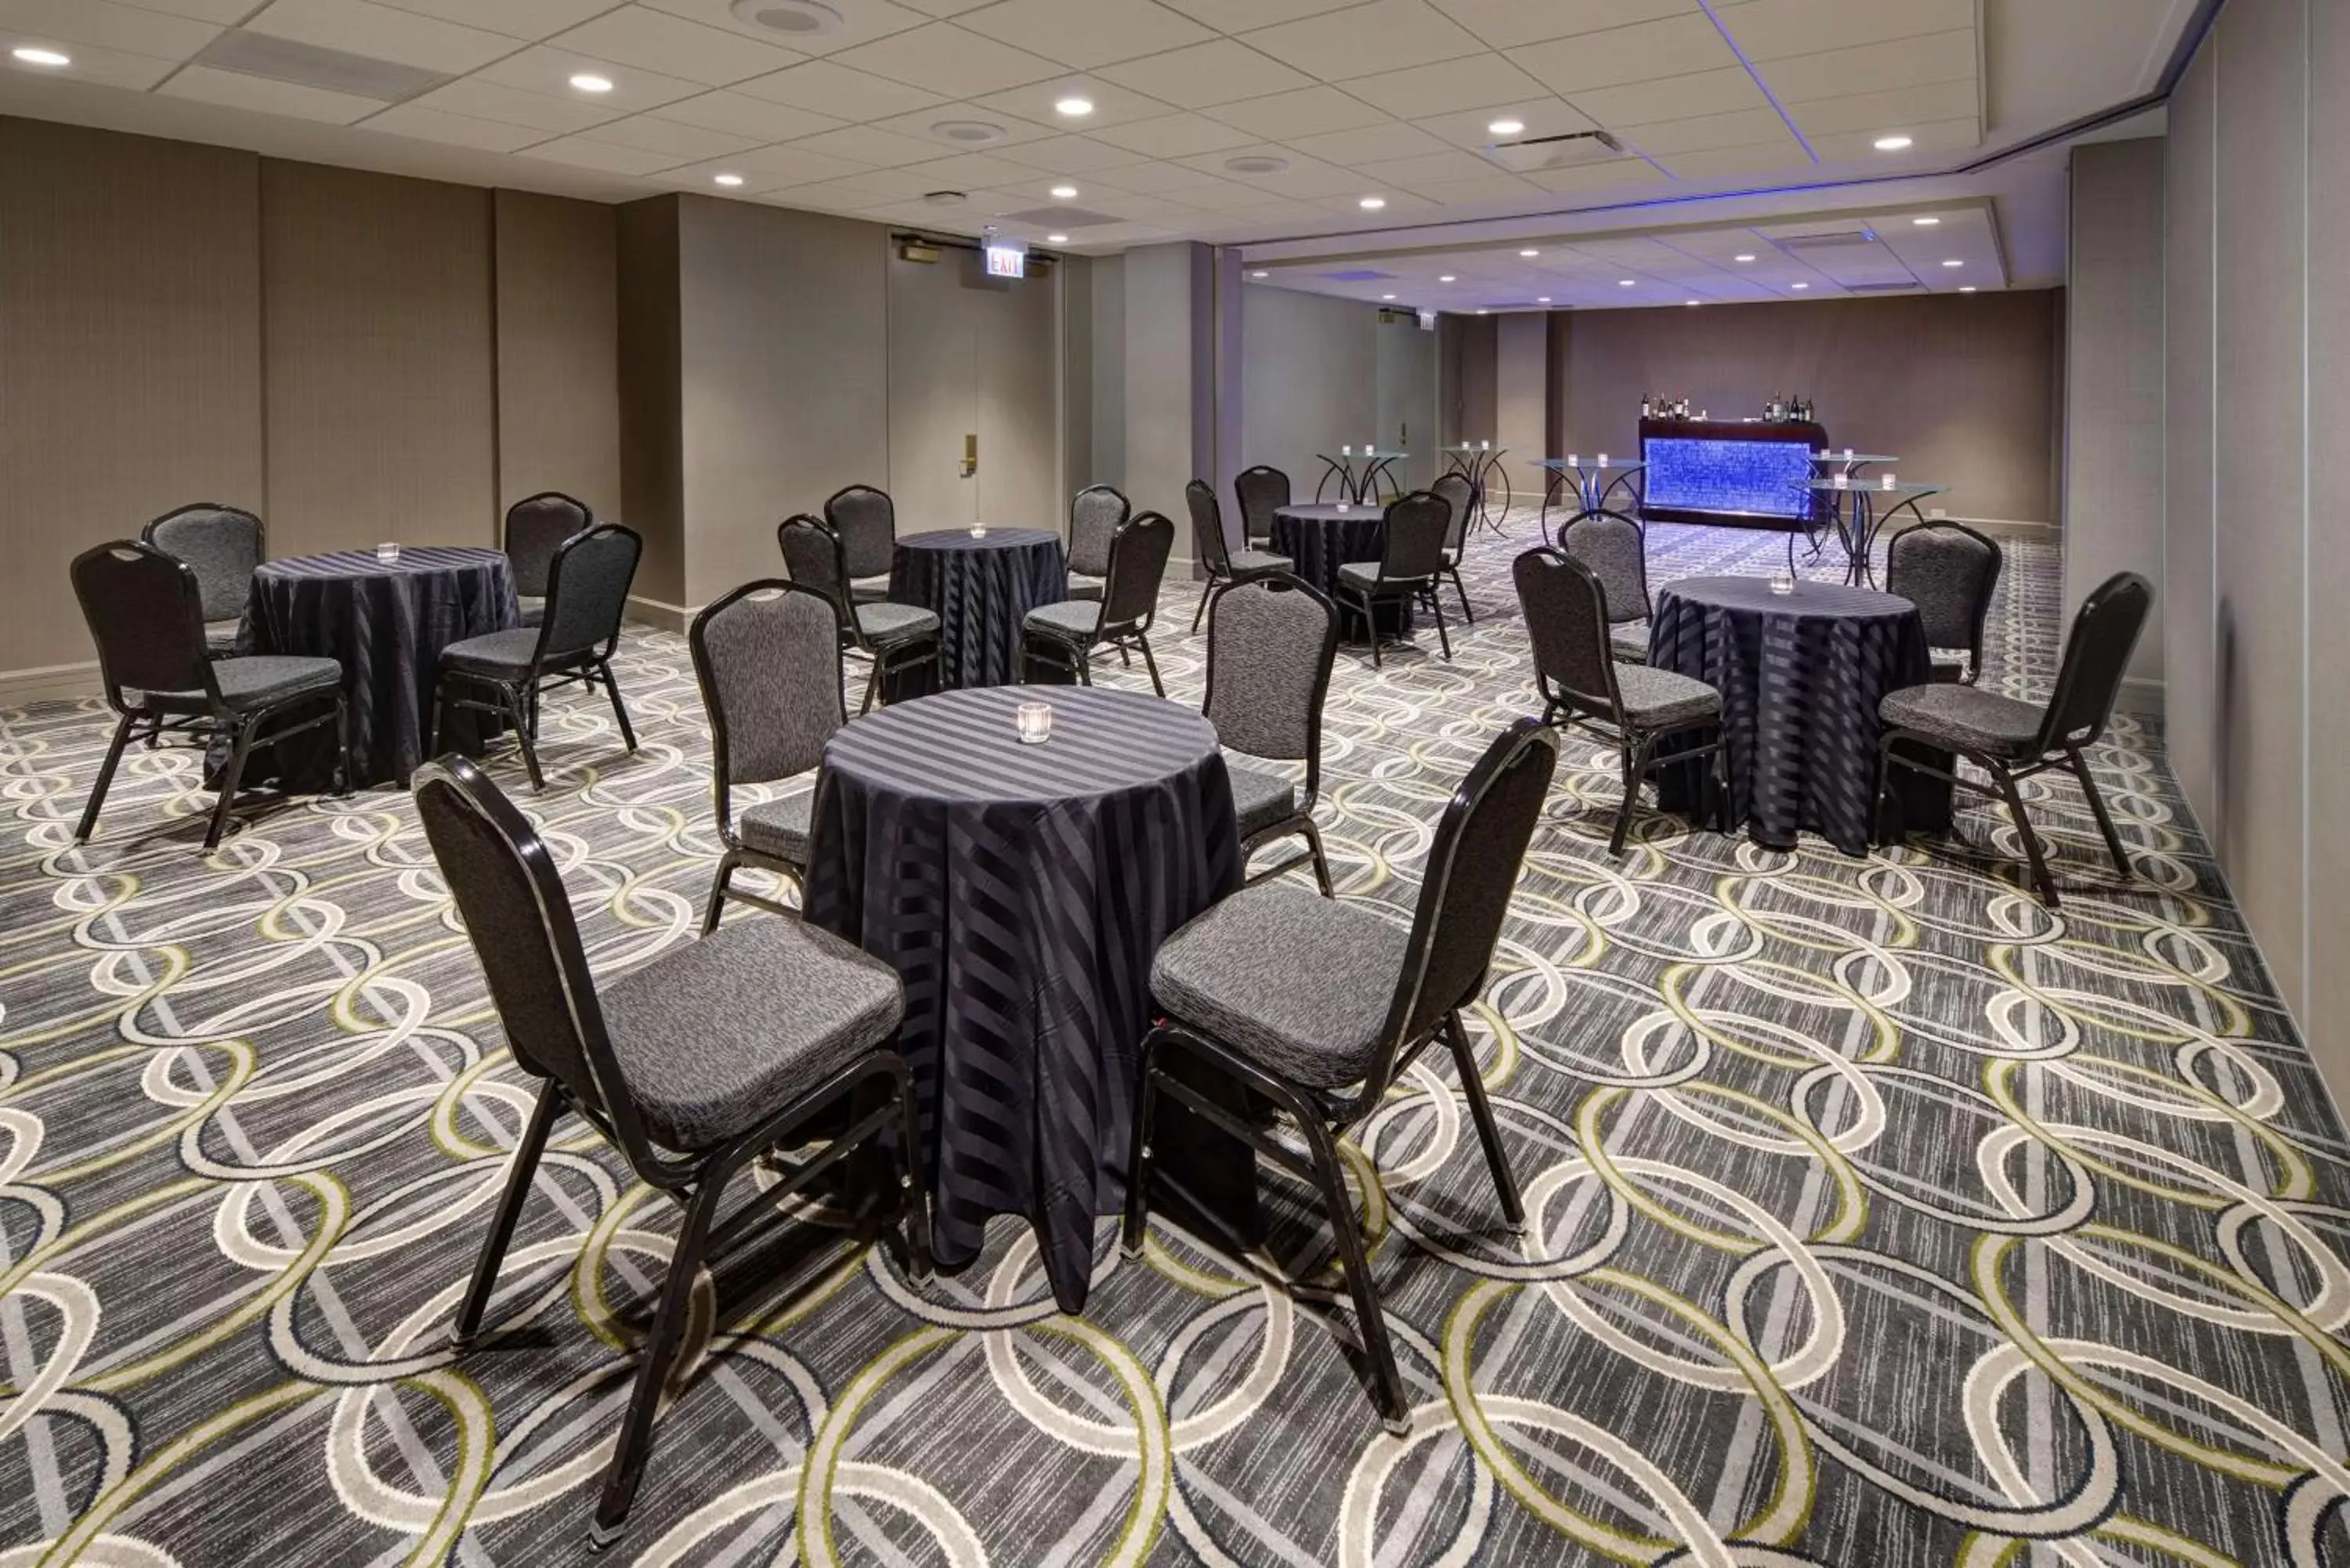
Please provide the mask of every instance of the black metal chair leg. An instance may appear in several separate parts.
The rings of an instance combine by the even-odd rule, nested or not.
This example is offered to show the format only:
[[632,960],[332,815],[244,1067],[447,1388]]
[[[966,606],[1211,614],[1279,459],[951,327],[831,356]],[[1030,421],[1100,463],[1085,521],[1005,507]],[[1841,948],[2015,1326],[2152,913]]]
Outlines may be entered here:
[[1141,652],[1156,694],[1163,700],[1167,694],[1146,635],[1138,633],[1134,639],[1135,645]]
[[554,1079],[542,1080],[539,1095],[511,1158],[506,1182],[478,1257],[475,1269],[451,1329],[451,1344],[461,1351],[470,1346],[479,1333],[482,1317],[494,1292],[496,1277],[520,1213],[533,1184],[539,1159],[553,1126],[565,1109],[565,1100]]
[[729,848],[722,857],[717,867],[707,902],[702,934],[706,935],[715,929],[721,920],[732,877],[742,863],[740,851]]
[[1465,625],[1473,626],[1474,622],[1473,609],[1466,594],[1465,586],[1456,565],[1449,573],[1461,605]]
[[1362,600],[1363,616],[1373,655],[1375,670],[1383,669],[1382,636],[1377,618],[1377,606],[1367,594]]
[[2025,846],[2033,883],[2045,906],[2053,909],[2061,906],[2055,882],[2047,867],[2042,845],[2028,815],[2012,775],[2003,764],[1993,763],[1989,765],[1995,782],[2010,810]]
[[1888,809],[1892,795],[1891,753],[1895,739],[1888,735],[1881,737],[1877,745],[1872,779],[1870,835],[1872,843],[1880,846],[1898,846],[1904,835],[1897,826],[1892,832],[1886,831],[1897,815]]
[[1317,1116],[1309,1112],[1298,1119],[1309,1148],[1358,1320],[1358,1331],[1374,1381],[1373,1398],[1386,1429],[1398,1437],[1409,1432],[1409,1407],[1355,1216],[1331,1135]]
[[93,831],[105,798],[109,792],[121,755],[139,721],[135,716],[127,714],[120,720],[75,836],[77,842],[86,842]]
[[1092,648],[1089,646],[1076,651],[1072,661],[1080,684],[1089,687],[1093,684],[1090,675]]
[[1436,622],[1444,659],[1450,663],[1452,658],[1449,639],[1449,631],[1439,597],[1431,591],[1430,600]]
[[692,1288],[723,1185],[718,1179],[706,1179],[687,1205],[658,1308],[645,1343],[632,1394],[591,1527],[588,1550],[598,1552],[619,1539],[652,1447],[652,1427],[670,1369],[684,1331]]
[[633,753],[638,748],[638,741],[608,660],[599,661],[598,669],[623,738],[626,750]]
[[2076,748],[2067,753],[2070,765],[2088,802],[2118,872],[2126,879],[2135,875],[2126,851],[2083,753]]
[[229,760],[220,780],[219,793],[203,847],[208,852],[217,847],[230,819],[236,792],[252,749],[257,720],[248,718],[239,722]]
[[1324,845],[1316,825],[1308,817],[1302,822],[1300,831],[1306,840],[1310,850],[1315,873],[1321,895],[1326,898],[1335,898],[1334,883]]
[[337,698],[336,729],[339,763],[339,794],[346,796],[356,793],[356,781],[350,747],[349,715],[347,697],[338,691]]
[[1149,1164],[1152,1155],[1150,1141],[1158,1096],[1157,1073],[1158,1036],[1155,1031],[1142,1042],[1139,1099],[1134,1110],[1128,1164],[1128,1190],[1121,1241],[1122,1253],[1128,1259],[1139,1258],[1143,1251],[1148,1222]]
[[534,730],[525,711],[525,700],[515,688],[501,686],[499,690],[504,697],[512,722],[516,727],[520,746],[534,791],[544,792],[545,783],[539,761],[536,753]]
[[879,690],[882,674],[882,658],[878,652],[872,658],[870,673],[867,683],[859,711],[860,717],[870,712]]
[[933,1274],[928,1190],[924,1179],[920,1150],[919,1115],[910,1075],[900,1061],[892,1070],[899,1112],[899,1183],[905,1204],[904,1215],[909,1275],[918,1282],[928,1282]]
[[1524,1210],[1470,1041],[1457,1012],[1447,1015],[1444,1027],[1461,1084],[1494,1182],[1506,1222],[1513,1233],[1523,1233]]
[[1191,635],[1197,635],[1208,603],[1218,585],[1219,578],[1211,573],[1202,585],[1191,629]]
[[1623,798],[1612,835],[1610,854],[1618,857],[1624,853],[1629,829],[1638,806],[1639,793],[1656,742],[1655,736],[1641,736],[1636,740],[1627,736],[1625,753]]

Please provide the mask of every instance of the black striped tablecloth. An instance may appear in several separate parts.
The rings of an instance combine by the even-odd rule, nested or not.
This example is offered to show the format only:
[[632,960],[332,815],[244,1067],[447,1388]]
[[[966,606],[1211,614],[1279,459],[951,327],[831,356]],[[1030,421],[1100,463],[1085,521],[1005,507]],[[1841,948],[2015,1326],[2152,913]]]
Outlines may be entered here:
[[[1154,698],[1103,689],[975,688],[896,705],[846,726],[828,745],[819,783],[805,893],[806,918],[895,966],[908,992],[900,1043],[917,1083],[939,1262],[952,1269],[977,1256],[989,1216],[1018,1213],[1035,1224],[1056,1299],[1072,1313],[1085,1301],[1096,1217],[1121,1205],[1139,1043],[1150,1022],[1149,964],[1164,937],[1238,885],[1242,866],[1228,777],[1213,729],[1197,712]],[[1026,747],[1015,740],[1014,709],[1024,701],[1049,701],[1057,716],[1048,742]]]
[[931,610],[941,618],[941,687],[950,689],[1007,685],[1020,680],[1020,632],[1028,611],[1068,597],[1065,552],[1058,534],[1035,529],[992,528],[981,538],[962,529],[902,536],[896,544],[889,594],[892,601]]
[[[1384,509],[1376,504],[1295,504],[1275,509],[1271,549],[1295,562],[1296,574],[1338,604],[1346,614],[1352,636],[1360,633],[1360,615],[1338,591],[1338,567],[1356,561],[1375,565],[1380,560],[1385,542]],[[1391,636],[1407,634],[1413,625],[1410,602],[1398,599],[1378,611],[1380,631]]]

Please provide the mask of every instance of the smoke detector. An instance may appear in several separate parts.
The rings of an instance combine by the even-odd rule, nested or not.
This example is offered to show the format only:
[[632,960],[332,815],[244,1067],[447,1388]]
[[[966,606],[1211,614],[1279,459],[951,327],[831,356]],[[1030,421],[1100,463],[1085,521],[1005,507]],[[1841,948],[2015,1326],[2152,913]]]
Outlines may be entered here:
[[821,0],[733,0],[730,10],[742,21],[771,31],[796,36],[807,36],[837,32],[846,25],[841,12]]
[[1291,166],[1287,158],[1271,155],[1243,155],[1227,160],[1223,166],[1230,171],[1240,174],[1263,176],[1282,173]]
[[930,127],[931,134],[942,140],[965,147],[993,146],[1006,140],[1008,133],[1003,126],[977,120],[949,119],[938,122]]

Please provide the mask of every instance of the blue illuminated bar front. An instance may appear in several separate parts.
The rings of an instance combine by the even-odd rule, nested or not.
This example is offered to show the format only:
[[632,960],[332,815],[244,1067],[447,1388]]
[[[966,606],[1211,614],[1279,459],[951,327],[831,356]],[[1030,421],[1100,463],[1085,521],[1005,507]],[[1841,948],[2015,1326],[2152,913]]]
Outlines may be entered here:
[[1771,527],[1795,527],[1808,514],[1813,504],[1806,486],[1814,476],[1814,455],[1827,446],[1825,429],[1812,422],[1762,423],[1651,420],[1642,421],[1643,457],[1646,463],[1643,516],[1648,520],[1737,524]]

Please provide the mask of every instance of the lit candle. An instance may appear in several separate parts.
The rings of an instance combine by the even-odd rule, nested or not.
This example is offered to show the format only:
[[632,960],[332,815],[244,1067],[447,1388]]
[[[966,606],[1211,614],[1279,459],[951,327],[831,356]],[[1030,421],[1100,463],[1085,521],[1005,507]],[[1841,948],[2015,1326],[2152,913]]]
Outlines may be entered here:
[[1794,593],[1794,581],[1791,574],[1783,571],[1773,573],[1769,581],[1770,591],[1775,595],[1785,596]]
[[1053,724],[1054,710],[1050,704],[1043,702],[1024,702],[1018,705],[1016,711],[1018,739],[1024,744],[1040,744],[1049,738]]
[[1890,492],[1898,487],[1898,477],[1895,473],[1888,472],[1882,476],[1882,488]]
[[395,564],[400,558],[400,547],[397,542],[385,542],[378,545],[376,548],[376,556],[380,564]]
[[1491,451],[1491,441],[1488,439],[1481,441],[1481,450]]
[[1834,488],[1842,489],[1847,488],[1849,482],[1849,473],[1839,470],[1833,477]]
[[1581,464],[1579,454],[1569,454],[1566,460],[1567,465],[1571,468],[1580,469]]
[[1342,456],[1350,457],[1353,455],[1353,449],[1351,445],[1342,445]]
[[1848,447],[1844,450],[1843,454],[1846,460],[1850,461],[1855,457],[1855,449]]
[[1603,452],[1596,456],[1596,467],[1603,470],[1609,466],[1609,455]]

